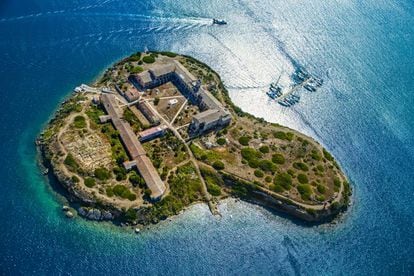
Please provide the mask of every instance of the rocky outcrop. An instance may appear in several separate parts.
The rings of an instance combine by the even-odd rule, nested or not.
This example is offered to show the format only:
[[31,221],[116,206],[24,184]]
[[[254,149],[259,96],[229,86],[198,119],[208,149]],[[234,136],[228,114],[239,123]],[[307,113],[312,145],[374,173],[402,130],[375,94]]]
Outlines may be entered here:
[[103,220],[110,220],[114,219],[114,215],[110,212],[105,210],[102,210],[90,207],[80,207],[78,210],[78,214],[81,216],[90,220],[100,221]]

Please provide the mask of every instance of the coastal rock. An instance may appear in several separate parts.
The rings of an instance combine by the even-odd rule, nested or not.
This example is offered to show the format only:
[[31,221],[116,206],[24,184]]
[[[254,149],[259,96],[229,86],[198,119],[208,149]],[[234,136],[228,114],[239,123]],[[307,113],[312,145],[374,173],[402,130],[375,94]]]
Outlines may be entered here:
[[102,214],[102,219],[105,220],[112,220],[114,217],[111,212],[107,211],[103,211]]
[[71,211],[67,210],[69,211],[65,212],[66,217],[69,218],[73,218],[74,216],[74,215]]
[[70,210],[70,207],[66,205],[63,205],[62,210],[65,211],[65,212]]

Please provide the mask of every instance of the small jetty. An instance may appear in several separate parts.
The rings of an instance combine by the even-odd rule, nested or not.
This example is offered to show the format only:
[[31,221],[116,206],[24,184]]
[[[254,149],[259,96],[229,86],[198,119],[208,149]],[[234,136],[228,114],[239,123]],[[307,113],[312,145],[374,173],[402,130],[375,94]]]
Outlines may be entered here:
[[291,77],[295,84],[289,87],[288,91],[283,91],[283,87],[279,83],[281,76],[281,74],[276,82],[270,84],[269,91],[265,92],[271,99],[277,101],[281,106],[288,107],[292,106],[298,103],[300,99],[300,95],[297,95],[297,92],[302,88],[303,88],[310,92],[315,92],[323,83],[323,79],[316,77],[312,76],[304,70],[299,68],[294,73]]

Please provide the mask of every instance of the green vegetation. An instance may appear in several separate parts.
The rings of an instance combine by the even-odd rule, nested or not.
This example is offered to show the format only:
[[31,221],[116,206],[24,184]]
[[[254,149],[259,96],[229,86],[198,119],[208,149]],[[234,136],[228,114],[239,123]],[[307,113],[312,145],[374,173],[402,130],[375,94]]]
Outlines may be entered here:
[[337,177],[335,177],[334,180],[334,186],[338,188],[340,188],[341,184],[341,182],[339,178]]
[[140,60],[141,58],[141,52],[138,52],[132,55],[128,58],[128,61],[132,61],[135,62]]
[[311,155],[312,159],[316,160],[317,161],[321,161],[322,159],[321,155],[317,152],[319,151],[313,150],[312,149]]
[[96,124],[100,123],[99,119],[99,115],[100,116],[105,114],[103,110],[96,106],[92,105],[87,109],[85,113],[86,113],[90,120],[94,122]]
[[[102,126],[101,130],[107,137],[108,138],[111,145],[112,155],[115,161],[116,159],[117,164],[121,165],[124,161],[128,160],[127,155],[123,146],[119,138],[119,133],[114,128],[111,123],[107,123]],[[113,172],[116,174],[118,173]],[[118,176],[117,179],[118,181]]]
[[129,222],[134,222],[137,218],[137,212],[133,209],[131,208],[129,209],[125,212],[123,216],[124,220],[128,221]]
[[86,127],[86,121],[84,116],[80,115],[79,115],[74,118],[74,123],[73,123],[75,127],[81,129]]
[[264,176],[264,175],[263,171],[259,170],[255,170],[254,173],[255,176],[260,178]]
[[325,158],[329,161],[333,161],[334,159],[332,155],[325,149],[323,149],[323,154]]
[[95,179],[88,177],[90,178],[87,178],[84,180],[85,186],[90,187],[88,188],[92,188],[96,184]]
[[277,169],[277,167],[274,163],[269,160],[260,160],[259,162],[259,166],[263,171],[268,172],[274,173]]
[[249,142],[251,138],[246,136],[243,136],[238,139],[238,140],[240,144],[244,146],[248,146]]
[[132,74],[135,74],[143,72],[145,70],[140,66],[136,66],[134,67],[128,71]]
[[194,155],[196,159],[206,162],[213,165],[214,161],[221,159],[218,153],[211,150],[204,150],[197,146],[196,144],[192,143],[190,146],[190,148]]
[[284,156],[282,154],[278,153],[274,154],[272,156],[272,162],[276,164],[281,164],[281,165],[285,163],[285,161],[286,161]]
[[127,107],[124,111],[123,115],[123,119],[125,119],[131,126],[134,131],[134,132],[138,132],[142,130],[143,128],[143,126],[139,120],[132,111],[128,108]]
[[129,178],[128,178],[132,185],[141,187],[142,188],[146,187],[145,186],[145,180],[139,175],[133,171]]
[[189,205],[194,202],[202,198],[201,193],[201,183],[199,179],[194,177],[196,175],[195,170],[191,163],[187,163],[187,164],[177,168],[176,174],[171,177],[168,181],[170,186],[170,194],[160,201],[155,203],[149,210],[149,218],[156,222],[159,219],[164,219],[172,215],[178,214],[184,207]]
[[103,181],[107,180],[111,178],[111,172],[109,171],[105,168],[96,168],[94,172],[94,176],[99,180]]
[[147,63],[148,64],[154,63],[155,61],[155,57],[151,55],[147,56],[145,56],[142,58],[143,62]]
[[71,178],[72,182],[75,183],[79,183],[80,181],[80,179],[75,175],[74,174]]
[[214,171],[204,166],[201,166],[200,169],[202,175],[206,183],[208,192],[212,195],[215,196],[220,196],[221,194],[221,190],[220,186],[224,185],[224,182],[220,175]]
[[259,148],[260,149],[258,150],[264,154],[269,153],[269,151],[270,151],[268,146],[262,146]]
[[308,171],[309,169],[307,165],[305,163],[301,162],[295,162],[293,165],[294,168],[300,170],[304,171]]
[[74,172],[76,172],[78,170],[79,166],[74,158],[71,153],[68,153],[64,161],[64,163],[68,168],[70,170]]
[[217,170],[223,170],[224,168],[224,163],[220,161],[216,160],[218,161],[216,161],[211,165]]
[[262,154],[254,149],[255,148],[247,147],[246,148],[242,148],[241,153],[242,157],[248,161],[255,159],[263,157],[262,156]]
[[318,192],[322,194],[324,194],[326,191],[326,187],[321,185],[318,185],[317,188]]
[[113,189],[110,187],[108,187],[104,190],[106,191],[106,195],[109,197],[113,197],[114,195]]
[[221,137],[217,139],[217,144],[222,145],[224,145],[226,143],[226,139]]
[[265,177],[265,181],[269,183],[272,182],[272,177],[268,175],[268,176]]
[[136,195],[129,190],[126,186],[119,184],[118,184],[113,187],[113,192],[116,196],[133,201],[136,199]]
[[297,177],[298,181],[302,184],[304,184],[308,183],[309,180],[308,179],[307,175],[300,173],[300,175],[299,173]]
[[278,139],[284,140],[291,141],[293,140],[294,134],[290,132],[286,132],[288,133],[281,131],[275,131],[274,133],[273,131],[273,136]]
[[170,57],[172,58],[177,56],[177,54],[176,53],[164,51],[165,52],[159,52],[159,54]]
[[287,173],[278,173],[275,178],[274,181],[275,186],[281,186],[284,190],[288,190],[291,188],[292,184],[292,176]]
[[305,200],[309,200],[313,192],[312,191],[312,187],[308,184],[302,184],[297,186],[297,189],[300,194],[302,199]]
[[154,105],[157,106],[158,105],[160,100],[159,97],[155,97],[154,100]]

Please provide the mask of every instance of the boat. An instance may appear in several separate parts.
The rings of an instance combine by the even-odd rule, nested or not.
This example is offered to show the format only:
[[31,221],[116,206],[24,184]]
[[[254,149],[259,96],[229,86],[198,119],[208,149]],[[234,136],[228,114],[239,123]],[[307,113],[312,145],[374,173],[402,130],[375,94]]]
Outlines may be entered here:
[[300,68],[298,68],[293,75],[296,80],[300,82],[302,81],[302,82],[309,78],[310,77],[308,73],[302,69]]
[[213,24],[220,25],[226,25],[227,23],[226,21],[222,19],[218,19],[214,18],[213,20]]
[[276,98],[276,94],[274,93],[275,92],[269,91],[265,93],[271,98],[274,99]]
[[316,87],[313,85],[309,83],[305,85],[304,84],[304,88],[309,91],[311,92],[315,92],[316,91]]

